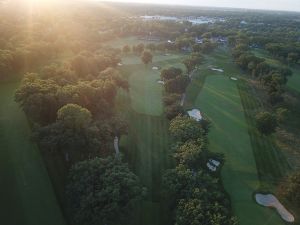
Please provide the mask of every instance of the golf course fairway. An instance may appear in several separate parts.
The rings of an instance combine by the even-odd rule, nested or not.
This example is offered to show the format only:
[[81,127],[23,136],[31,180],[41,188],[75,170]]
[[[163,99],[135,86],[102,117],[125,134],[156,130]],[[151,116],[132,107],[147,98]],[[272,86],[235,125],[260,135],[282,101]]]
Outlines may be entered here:
[[1,187],[0,200],[0,212],[1,224],[6,225],[65,225],[64,219],[54,193],[50,179],[39,151],[36,145],[30,141],[31,132],[25,115],[14,100],[14,93],[19,83],[5,83],[0,85],[0,177],[0,183]]
[[285,224],[274,210],[257,205],[253,197],[255,191],[259,188],[260,184],[257,173],[256,165],[252,150],[246,122],[236,82],[223,75],[212,75],[206,77],[204,86],[197,98],[195,102],[195,107],[200,109],[211,121],[211,130],[209,133],[209,139],[210,143],[209,147],[211,151],[223,153],[225,157],[225,164],[222,170],[222,180],[226,190],[230,195],[234,214],[238,219],[240,225],[280,225]]

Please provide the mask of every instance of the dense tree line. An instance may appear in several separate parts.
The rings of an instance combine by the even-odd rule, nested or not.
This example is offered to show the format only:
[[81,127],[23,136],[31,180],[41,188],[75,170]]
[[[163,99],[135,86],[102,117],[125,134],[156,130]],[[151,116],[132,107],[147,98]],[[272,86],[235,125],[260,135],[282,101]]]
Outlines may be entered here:
[[195,225],[206,224],[216,225],[237,224],[237,222],[231,215],[230,204],[230,200],[223,190],[219,175],[209,171],[206,165],[208,159],[212,157],[222,161],[222,156],[209,152],[207,148],[207,135],[208,129],[205,122],[200,123],[193,119],[186,116],[179,115],[172,120],[170,124],[170,132],[175,142],[172,149],[174,157],[176,161],[176,167],[167,171],[163,177],[163,181],[166,194],[173,200],[171,204],[175,214],[174,219],[174,224],[180,225],[195,224]]

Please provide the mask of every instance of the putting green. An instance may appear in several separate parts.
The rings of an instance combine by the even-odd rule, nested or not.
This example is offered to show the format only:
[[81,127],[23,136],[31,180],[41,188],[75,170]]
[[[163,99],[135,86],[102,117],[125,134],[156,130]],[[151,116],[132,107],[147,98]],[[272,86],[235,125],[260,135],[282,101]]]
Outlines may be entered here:
[[256,204],[253,198],[254,192],[259,188],[260,184],[257,173],[256,165],[248,133],[248,129],[236,83],[223,75],[214,75],[207,77],[203,88],[201,92],[198,96],[195,102],[195,106],[208,116],[212,123],[211,130],[209,134],[210,148],[212,151],[224,153],[225,157],[225,164],[222,170],[222,179],[226,190],[230,195],[234,214],[239,219],[240,225],[251,225],[255,224],[260,225],[264,224],[275,225],[285,224],[283,222],[274,210],[262,207]]
[[0,188],[0,212],[1,224],[10,225],[64,225],[65,223],[53,190],[50,180],[39,151],[36,145],[30,141],[31,132],[25,115],[14,101],[14,93],[18,83],[6,83],[0,85]]

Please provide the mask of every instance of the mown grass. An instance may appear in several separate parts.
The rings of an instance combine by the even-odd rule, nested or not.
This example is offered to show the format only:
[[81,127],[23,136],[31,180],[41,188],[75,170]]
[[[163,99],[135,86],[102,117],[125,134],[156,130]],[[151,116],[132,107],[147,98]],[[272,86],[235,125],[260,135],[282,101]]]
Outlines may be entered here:
[[[207,76],[203,89],[199,95],[195,102],[195,106],[200,109],[211,120],[211,130],[209,134],[209,147],[211,151],[223,153],[225,157],[225,164],[222,170],[222,178],[225,189],[230,195],[234,214],[238,219],[241,225],[266,224],[270,224],[275,225],[284,224],[275,211],[260,206],[256,204],[253,198],[254,192],[260,188],[260,182],[252,149],[251,142],[248,132],[248,125],[244,115],[243,108],[239,93],[235,82],[231,80],[227,77],[222,75]],[[273,162],[266,161],[269,165]]]
[[46,169],[43,160],[37,147],[34,143],[30,141],[31,131],[25,115],[14,100],[14,93],[19,83],[15,82],[13,83],[6,83],[0,84],[0,161],[0,187],[1,185],[0,197],[1,201],[0,206],[0,212],[1,224],[10,225],[49,225],[60,225],[65,224],[62,214],[55,195]]
[[160,71],[153,70],[152,66],[158,66],[164,68],[171,66],[180,66],[184,69],[181,61],[185,55],[177,55],[176,57],[172,56],[160,56],[166,60],[155,61],[155,55],[154,62],[150,65],[146,66],[141,63],[138,57],[134,63],[128,65],[124,64],[120,69],[123,75],[129,80],[130,88],[126,98],[126,92],[119,93],[118,100],[125,99],[127,103],[122,106],[119,110],[126,112],[129,122],[129,135],[121,138],[121,148],[125,152],[126,158],[133,170],[140,178],[143,185],[147,188],[148,192],[146,199],[139,204],[134,212],[133,220],[128,224],[138,225],[142,224],[149,225],[169,225],[172,218],[170,210],[167,207],[167,201],[162,194],[162,176],[165,170],[171,167],[173,162],[170,156],[170,142],[168,134],[168,129],[169,123],[166,119],[163,112],[164,110],[162,100],[164,89],[162,85],[157,83],[160,78]]
[[[210,147],[213,151],[221,152],[225,154],[225,164],[222,174],[222,178],[225,188],[231,197],[234,214],[239,218],[241,224],[284,224],[280,217],[271,210],[257,205],[253,197],[255,191],[260,190],[274,190],[274,183],[278,181],[285,173],[288,168],[288,166],[279,149],[274,144],[272,137],[267,140],[258,134],[253,123],[255,114],[257,107],[251,100],[255,102],[258,96],[242,86],[241,79],[243,76],[232,60],[229,49],[222,47],[205,57],[205,61],[199,68],[187,90],[188,107],[195,107],[200,109],[212,122],[212,129],[209,135]],[[209,69],[209,66],[224,69],[224,73],[215,72]],[[239,78],[239,81],[231,81],[230,76]],[[249,103],[245,103],[246,95]],[[250,116],[251,122],[248,121]]]
[[252,97],[256,95],[253,89],[249,85],[246,81],[241,79],[238,83],[239,94],[240,94],[244,110],[248,125],[248,131],[251,141],[253,151],[256,161],[258,172],[258,174],[263,186],[272,184],[276,185],[287,173],[291,169],[285,157],[282,153],[280,149],[275,145],[274,137],[270,136],[265,136],[259,133],[256,128],[255,115],[263,109],[261,104],[256,97]]

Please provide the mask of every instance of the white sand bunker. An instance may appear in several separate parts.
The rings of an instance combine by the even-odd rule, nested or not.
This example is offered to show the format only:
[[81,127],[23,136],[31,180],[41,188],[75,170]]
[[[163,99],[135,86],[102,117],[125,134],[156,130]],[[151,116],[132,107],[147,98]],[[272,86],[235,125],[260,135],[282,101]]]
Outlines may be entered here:
[[270,207],[275,208],[283,220],[287,221],[288,222],[294,222],[294,216],[288,211],[285,208],[274,195],[270,194],[259,194],[259,193],[255,195],[256,202],[261,205],[268,207]]
[[211,171],[215,172],[219,166],[220,164],[220,162],[216,160],[212,159],[209,159],[206,165],[207,165],[207,166]]
[[213,71],[222,72],[223,74],[224,70],[223,69],[213,68],[210,69]]
[[154,66],[153,68],[152,66],[152,70],[159,70],[159,67]]
[[188,114],[189,116],[197,121],[198,121],[202,120],[202,116],[200,110],[196,109],[191,109],[193,110],[188,111]]
[[123,64],[121,63],[116,64],[119,66],[123,66]]
[[231,80],[237,81],[238,79],[235,77],[230,77]]
[[164,83],[166,82],[160,80],[158,81],[156,82],[163,85],[166,84]]

